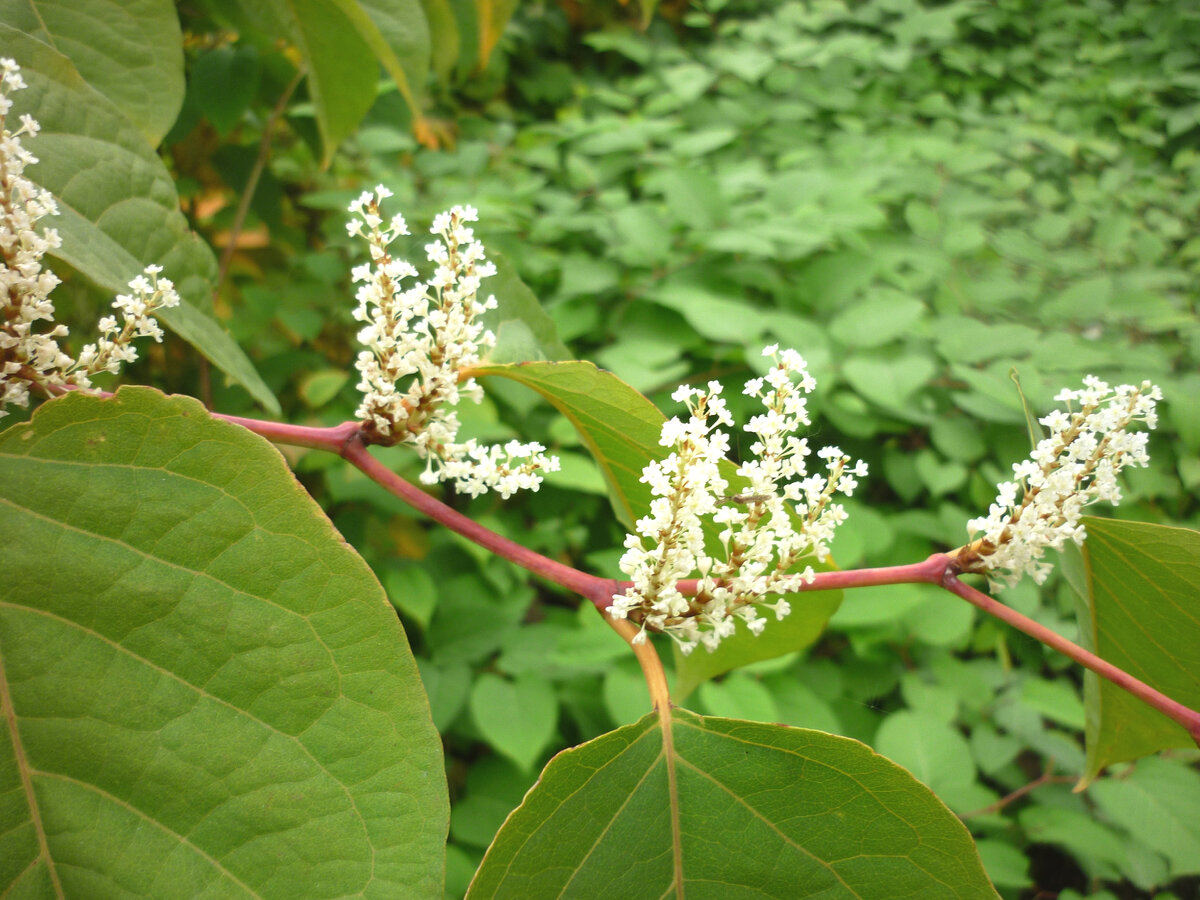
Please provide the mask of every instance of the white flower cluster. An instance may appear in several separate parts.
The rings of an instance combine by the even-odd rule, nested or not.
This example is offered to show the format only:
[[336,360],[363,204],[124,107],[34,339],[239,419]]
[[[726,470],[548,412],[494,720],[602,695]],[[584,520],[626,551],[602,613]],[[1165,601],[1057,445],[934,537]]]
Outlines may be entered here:
[[[670,418],[662,428],[660,444],[672,449],[665,459],[647,464],[642,477],[654,494],[649,515],[636,522],[637,533],[628,535],[620,567],[634,585],[614,597],[608,613],[615,618],[629,618],[642,625],[637,640],[644,640],[646,630],[667,632],[687,654],[700,643],[711,652],[726,637],[734,633],[736,619],[742,619],[753,634],[760,634],[767,622],[760,610],[771,610],[779,620],[790,612],[790,603],[778,595],[798,591],[814,577],[811,565],[792,571],[810,558],[824,562],[835,527],[847,518],[844,508],[831,500],[836,492],[850,496],[867,470],[862,460],[854,464],[837,446],[817,451],[824,470],[809,475],[806,462],[811,453],[807,440],[794,435],[799,427],[809,425],[805,396],[816,386],[801,355],[772,345],[762,351],[775,362],[766,376],[746,382],[745,393],[762,401],[765,412],[752,418],[743,430],[756,437],[750,448],[754,457],[736,468],[740,486],[734,494],[718,467],[730,449],[729,434],[721,428],[734,425],[717,381],[702,389],[683,386],[671,396],[688,407],[689,419]],[[682,593],[677,582],[699,573],[695,592]],[[715,543],[706,541],[705,523],[721,527]]]
[[[1118,504],[1122,495],[1115,477],[1128,465],[1148,466],[1147,433],[1125,430],[1138,421],[1153,429],[1157,423],[1156,402],[1162,398],[1160,389],[1150,383],[1113,386],[1089,374],[1080,390],[1063,389],[1054,399],[1067,405],[1067,411],[1057,410],[1038,420],[1052,432],[1038,443],[1030,458],[1013,465],[1014,480],[998,484],[998,496],[987,515],[967,522],[970,535],[983,534],[957,554],[958,566],[964,571],[981,571],[999,583],[1014,584],[1027,572],[1040,585],[1052,567],[1042,559],[1046,548],[1061,549],[1068,540],[1080,545],[1087,535],[1080,520],[1085,506],[1100,500]],[[1070,410],[1075,401],[1080,405],[1077,411]]]
[[35,137],[40,127],[30,115],[22,115],[17,131],[10,131],[6,120],[12,104],[9,94],[26,86],[13,59],[0,59],[0,292],[0,417],[7,415],[7,405],[27,407],[31,385],[44,389],[91,386],[89,376],[102,371],[117,372],[121,363],[138,358],[130,343],[134,337],[151,336],[160,341],[163,334],[150,314],[156,309],[179,304],[171,281],[157,277],[162,268],[152,266],[130,283],[132,295],[119,295],[113,305],[124,317],[120,330],[115,317],[105,317],[99,324],[102,334],[98,344],[85,346],[78,360],[72,359],[57,342],[68,334],[67,326],[59,324],[42,333],[35,330],[37,322],[53,322],[55,311],[49,295],[61,280],[41,264],[45,253],[61,246],[61,238],[54,228],[37,229],[40,219],[58,213],[54,198],[23,175],[25,168],[38,160],[22,146],[21,136]]
[[436,266],[432,278],[404,289],[402,282],[419,274],[415,266],[391,256],[388,247],[398,237],[409,233],[404,217],[397,214],[385,225],[379,204],[393,194],[380,185],[373,192],[365,192],[348,207],[355,218],[348,223],[348,232],[369,242],[371,261],[352,270],[357,284],[355,318],[365,323],[357,338],[364,347],[355,364],[361,376],[358,388],[365,395],[357,413],[377,443],[409,443],[427,462],[424,483],[448,481],[472,497],[494,489],[506,498],[519,489],[537,490],[544,471],[558,470],[558,458],[546,456],[542,444],[510,442],[502,447],[479,445],[474,439],[458,443],[459,420],[454,408],[463,397],[479,402],[483,392],[476,381],[461,374],[480,363],[483,355],[495,345],[495,336],[477,320],[481,313],[496,307],[496,298],[478,299],[481,280],[496,273],[467,223],[477,221],[475,208],[457,206],[435,218],[430,231],[439,238],[425,247],[428,260]]

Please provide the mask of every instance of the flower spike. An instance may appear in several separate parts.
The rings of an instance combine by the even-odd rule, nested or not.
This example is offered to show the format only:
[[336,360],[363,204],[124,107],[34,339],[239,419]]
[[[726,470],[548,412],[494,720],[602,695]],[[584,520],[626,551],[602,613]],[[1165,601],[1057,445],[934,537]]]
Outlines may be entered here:
[[968,521],[969,535],[979,537],[956,553],[956,564],[960,571],[985,573],[994,582],[1011,585],[1029,573],[1038,584],[1044,582],[1052,567],[1043,559],[1046,548],[1060,549],[1069,541],[1081,545],[1087,535],[1081,519],[1085,507],[1101,500],[1117,505],[1122,497],[1116,477],[1127,465],[1148,466],[1147,433],[1127,431],[1130,425],[1141,422],[1152,430],[1157,424],[1156,402],[1163,398],[1160,389],[1147,381],[1138,386],[1109,384],[1089,374],[1080,390],[1063,389],[1054,399],[1067,405],[1067,410],[1057,410],[1038,420],[1051,434],[1039,442],[1029,458],[1013,465],[1014,479],[998,484],[998,495],[987,515]]

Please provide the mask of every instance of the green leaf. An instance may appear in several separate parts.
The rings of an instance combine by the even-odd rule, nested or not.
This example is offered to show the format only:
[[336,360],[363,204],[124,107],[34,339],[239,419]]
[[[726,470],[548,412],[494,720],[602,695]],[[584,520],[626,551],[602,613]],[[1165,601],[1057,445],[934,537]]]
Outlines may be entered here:
[[484,673],[476,680],[470,695],[470,710],[485,740],[524,771],[530,772],[553,736],[557,717],[557,702],[552,687],[543,677],[532,674],[522,675],[511,681],[491,673]]
[[309,94],[312,101],[322,145],[322,165],[328,165],[336,149],[358,126],[375,100],[378,65],[373,49],[360,29],[369,22],[364,11],[351,0],[274,0],[288,34],[303,62]]
[[[1086,645],[1101,657],[1193,709],[1200,708],[1200,623],[1194,599],[1200,594],[1200,533],[1188,529],[1085,517],[1088,536],[1083,549],[1083,578],[1071,579],[1083,600],[1081,631]],[[1088,672],[1085,676],[1087,756],[1085,783],[1109,764],[1150,754],[1165,748],[1195,746],[1183,727],[1113,684]]]
[[935,796],[903,770],[856,741],[819,732],[733,720],[701,717],[675,708],[664,721],[657,713],[557,756],[500,831],[486,855],[467,895],[471,898],[621,897],[625,900],[686,896],[691,900],[738,897],[781,898],[812,896],[891,900],[899,896],[996,898],[966,829]]
[[426,83],[431,62],[432,40],[424,4],[419,0],[337,0],[359,33],[395,84],[409,107],[414,121],[422,117]]
[[127,897],[441,897],[442,844],[448,813],[440,743],[406,638],[376,579],[298,484],[274,447],[236,426],[213,420],[196,400],[166,397],[148,388],[124,388],[108,400],[77,393],[43,404],[30,421],[0,434],[0,661],[0,778],[7,800],[0,815],[6,865],[0,891],[16,896],[108,897],[119,884]]
[[1125,827],[1136,839],[1163,854],[1170,864],[1172,878],[1200,874],[1200,818],[1195,813],[1200,807],[1200,773],[1180,761],[1153,758],[1140,761],[1134,769],[1123,777],[1101,779],[1091,786],[1089,792],[1107,817]]
[[[603,473],[617,518],[628,528],[649,508],[651,496],[648,485],[640,481],[642,470],[649,460],[663,457],[663,449],[658,442],[664,417],[648,399],[612,375],[582,361],[480,367],[477,374],[509,377],[539,392],[574,425]],[[760,636],[755,636],[739,622],[735,634],[724,640],[715,653],[695,652],[688,657],[676,656],[681,698],[705,680],[746,664],[803,649],[813,643],[841,601],[841,591],[791,594],[792,613],[780,622],[771,622]],[[736,485],[733,463],[723,463],[723,475]]]
[[0,22],[64,53],[68,53],[82,81],[113,104],[136,127],[150,147],[157,147],[174,123],[182,105],[185,91],[182,44],[178,12],[171,0],[141,0],[135,3],[118,0],[73,0],[69,3],[54,3],[43,0],[0,0]]
[[536,362],[478,367],[475,374],[509,378],[538,392],[572,423],[603,474],[617,518],[630,529],[642,508],[649,508],[649,487],[639,481],[647,461],[662,456],[658,441],[664,417],[648,399],[612,374],[599,369],[590,362]]
[[486,313],[482,320],[497,336],[497,343],[489,358],[489,363],[496,364],[537,360],[557,360],[569,358],[570,352],[559,339],[554,321],[544,309],[536,296],[518,275],[514,266],[498,252],[489,251],[488,257],[496,266],[498,272],[484,284],[484,292],[496,295],[497,308]]
[[838,314],[829,325],[829,334],[847,347],[866,348],[879,346],[907,334],[924,313],[925,307],[920,301],[895,292],[882,292]]
[[210,307],[217,270],[212,252],[190,229],[180,209],[172,178],[153,149],[114,106],[82,82],[70,59],[0,24],[0,37],[20,64],[29,87],[14,97],[14,112],[30,112],[40,121],[44,131],[30,143],[41,161],[29,174],[58,199],[59,215],[50,222],[62,236],[62,247],[53,254],[110,296],[127,290],[128,282],[148,264],[162,264],[184,300],[180,306],[157,314],[169,328],[188,342],[271,412],[279,413],[278,402],[235,341],[201,308]]
[[228,135],[251,105],[258,90],[260,75],[260,65],[257,50],[252,44],[237,47],[221,46],[203,53],[196,59],[190,74],[191,89],[200,111],[223,137]]
[[793,610],[783,620],[777,621],[768,614],[771,620],[760,635],[754,636],[739,618],[734,635],[724,639],[712,654],[699,648],[685,657],[674,644],[677,689],[674,698],[681,702],[695,687],[716,676],[760,660],[770,659],[806,648],[816,641],[842,602],[843,591],[815,591],[788,595]]
[[911,395],[926,384],[935,375],[936,367],[928,357],[912,353],[882,354],[854,355],[844,363],[843,372],[846,379],[859,395],[882,406],[894,409],[902,409]]
[[899,711],[887,717],[880,727],[873,742],[877,751],[905,767],[916,778],[943,797],[970,785],[975,780],[975,769],[969,745],[964,737],[950,724],[935,716],[921,712]]
[[477,64],[480,70],[486,68],[493,50],[516,7],[516,0],[473,0],[477,15],[479,55]]

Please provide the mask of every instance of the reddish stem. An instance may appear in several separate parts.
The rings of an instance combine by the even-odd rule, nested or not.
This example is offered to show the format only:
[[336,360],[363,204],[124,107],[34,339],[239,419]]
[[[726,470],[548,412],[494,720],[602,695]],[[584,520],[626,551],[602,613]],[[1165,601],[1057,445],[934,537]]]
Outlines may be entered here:
[[530,571],[585,597],[603,611],[610,605],[615,590],[613,581],[586,573],[537,553],[483,526],[424,492],[386,467],[371,456],[357,432],[342,444],[340,452],[343,457],[373,480],[414,508],[473,542]]
[[948,568],[941,582],[942,586],[986,612],[1060,652],[1165,714],[1186,729],[1196,743],[1200,747],[1200,713],[1181,704],[1121,669],[1042,625],[959,580]]
[[[216,414],[218,418],[238,424],[272,441],[335,452],[360,469],[366,475],[417,510],[477,544],[522,567],[586,598],[604,615],[615,596],[633,583],[600,578],[550,559],[497,534],[427,494],[377,461],[368,451],[359,423],[349,422],[327,428],[290,425]],[[936,553],[922,562],[899,566],[817,573],[804,590],[826,590],[903,583],[926,583],[938,585],[1072,659],[1154,707],[1184,727],[1200,747],[1200,712],[1192,710],[1082,647],[959,580],[952,555]],[[678,582],[680,593],[695,596],[698,586],[697,578]]]

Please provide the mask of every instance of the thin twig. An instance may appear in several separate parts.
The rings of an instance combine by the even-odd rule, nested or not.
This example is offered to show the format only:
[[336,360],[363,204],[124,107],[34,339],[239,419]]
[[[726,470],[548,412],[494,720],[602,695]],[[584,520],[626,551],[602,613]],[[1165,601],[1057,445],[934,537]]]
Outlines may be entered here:
[[258,154],[243,189],[220,261],[217,282],[214,288],[214,302],[222,290],[255,192],[270,155],[270,147],[275,128],[285,109],[288,102],[305,74],[305,70],[301,66],[284,90],[265,122],[260,140]]
[[958,814],[959,819],[964,820],[990,814],[998,811],[1040,787],[1046,784],[1057,783],[1069,783],[1077,780],[1075,776],[1067,775],[1052,775],[1054,759],[1049,759],[1044,772],[1034,780],[1016,789],[993,803],[967,813]]

